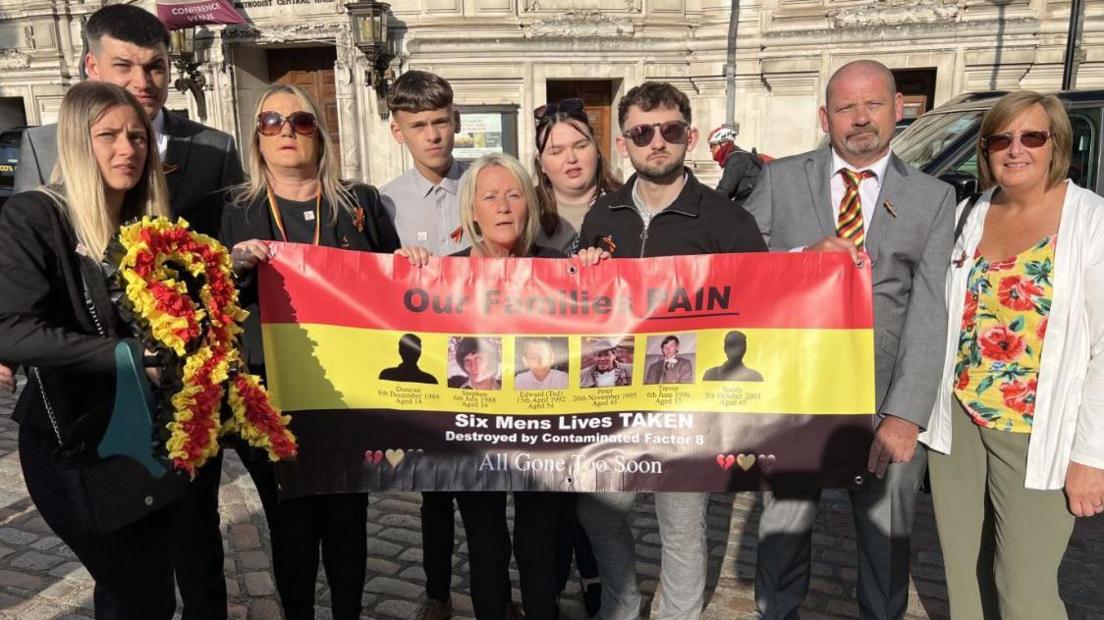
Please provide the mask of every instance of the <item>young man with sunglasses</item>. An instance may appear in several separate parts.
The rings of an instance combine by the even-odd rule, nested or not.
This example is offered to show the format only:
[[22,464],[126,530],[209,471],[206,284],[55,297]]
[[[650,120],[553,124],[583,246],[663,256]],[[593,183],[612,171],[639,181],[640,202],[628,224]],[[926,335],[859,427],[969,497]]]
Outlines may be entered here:
[[[875,387],[877,426],[867,463],[870,474],[861,488],[849,492],[858,536],[858,598],[861,618],[887,620],[903,617],[908,605],[909,543],[915,497],[926,463],[925,452],[917,449],[917,432],[927,426],[941,376],[946,326],[944,279],[951,255],[955,205],[953,188],[905,164],[889,150],[895,124],[902,117],[903,101],[890,71],[877,61],[861,60],[844,65],[830,78],[819,114],[822,129],[830,135],[829,147],[768,163],[745,207],[754,215],[772,250],[794,250],[850,252],[858,268],[872,269],[875,328]],[[795,618],[809,585],[812,529],[820,491],[788,491],[784,494],[763,493],[764,511],[760,520],[756,602],[761,619]]]
[[[242,168],[232,136],[163,109],[170,85],[169,33],[155,15],[139,7],[122,3],[103,7],[91,15],[83,32],[89,47],[82,66],[89,80],[111,82],[131,92],[151,119],[167,183],[172,214],[184,218],[199,232],[217,237],[222,205],[204,197],[243,180]],[[173,505],[172,548],[175,572],[182,598],[184,619],[216,620],[227,617],[222,540],[219,527],[218,498],[222,458],[220,454],[199,470],[186,495]],[[16,192],[26,191],[48,183],[57,159],[57,125],[53,124],[28,129],[24,136],[14,185]]]
[[[684,164],[687,151],[696,145],[699,131],[691,126],[691,108],[687,96],[669,83],[647,82],[630,90],[618,104],[619,123],[624,133],[616,138],[619,152],[630,160],[636,172],[621,189],[601,197],[586,215],[580,237],[588,255],[604,250],[614,257],[641,257],[767,251],[752,216],[726,198],[700,183]],[[664,620],[695,620],[701,616],[706,576],[706,511],[708,493],[655,493],[655,507],[662,549],[659,595],[652,616]],[[628,521],[636,493],[587,493],[579,499],[579,516],[592,542],[603,588],[600,616],[603,620],[635,620],[640,615],[641,595],[636,581],[634,541]]]

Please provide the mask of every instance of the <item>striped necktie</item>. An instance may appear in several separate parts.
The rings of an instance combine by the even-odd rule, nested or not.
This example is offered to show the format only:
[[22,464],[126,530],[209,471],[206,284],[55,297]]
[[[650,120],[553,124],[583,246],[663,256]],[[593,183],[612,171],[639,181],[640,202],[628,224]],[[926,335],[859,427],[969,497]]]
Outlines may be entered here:
[[859,187],[862,179],[875,178],[875,173],[869,170],[858,172],[843,167],[840,171],[845,184],[845,192],[839,207],[837,223],[837,236],[853,241],[858,249],[862,250],[864,241],[864,228],[862,208]]

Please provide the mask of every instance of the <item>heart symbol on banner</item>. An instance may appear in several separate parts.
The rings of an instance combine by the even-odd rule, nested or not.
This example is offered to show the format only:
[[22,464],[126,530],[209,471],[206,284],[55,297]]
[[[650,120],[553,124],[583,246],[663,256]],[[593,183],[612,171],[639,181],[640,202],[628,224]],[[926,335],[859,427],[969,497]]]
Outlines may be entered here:
[[382,461],[384,457],[384,453],[380,450],[366,450],[364,456],[365,461],[377,465]]
[[774,467],[776,463],[776,456],[772,454],[767,455],[761,454],[758,457],[759,466],[765,473],[769,473]]
[[718,454],[716,458],[716,462],[722,469],[726,471],[732,467],[736,460],[735,456],[731,455]]
[[404,451],[401,449],[389,449],[385,451],[384,456],[393,468],[397,466],[403,459],[405,455]]
[[742,470],[747,471],[753,467],[756,461],[755,455],[751,454],[738,454],[736,458],[736,463]]

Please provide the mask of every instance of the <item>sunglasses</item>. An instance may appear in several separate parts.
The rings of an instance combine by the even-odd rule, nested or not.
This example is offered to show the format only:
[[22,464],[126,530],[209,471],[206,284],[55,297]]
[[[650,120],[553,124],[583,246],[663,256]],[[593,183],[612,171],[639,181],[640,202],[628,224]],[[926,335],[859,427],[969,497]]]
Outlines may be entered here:
[[662,123],[644,124],[633,126],[623,133],[624,137],[629,139],[638,147],[645,147],[652,142],[657,127],[663,139],[670,144],[686,144],[689,136],[689,126],[686,122],[679,120],[673,120]]
[[266,111],[259,114],[257,118],[257,129],[260,134],[266,136],[272,136],[280,134],[285,123],[289,124],[295,133],[302,135],[313,135],[317,128],[317,121],[315,116],[309,112],[299,111],[292,113],[286,117],[276,111]]
[[583,99],[579,98],[570,98],[555,102],[549,103],[538,107],[533,111],[534,117],[538,122],[545,122],[554,118],[558,112],[565,115],[585,118],[585,104]]
[[[1008,133],[995,133],[984,137],[981,141],[981,147],[987,152],[1007,150],[1013,144],[1014,134]],[[1043,147],[1052,136],[1048,131],[1025,131],[1019,135],[1019,140],[1022,146],[1033,149]]]

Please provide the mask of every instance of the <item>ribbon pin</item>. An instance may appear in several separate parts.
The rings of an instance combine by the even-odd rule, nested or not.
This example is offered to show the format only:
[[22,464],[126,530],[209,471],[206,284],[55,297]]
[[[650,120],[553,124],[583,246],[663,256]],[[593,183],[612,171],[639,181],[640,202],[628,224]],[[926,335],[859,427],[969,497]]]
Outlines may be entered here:
[[895,218],[897,215],[896,210],[894,206],[890,201],[886,200],[883,204],[883,206],[890,215]]

